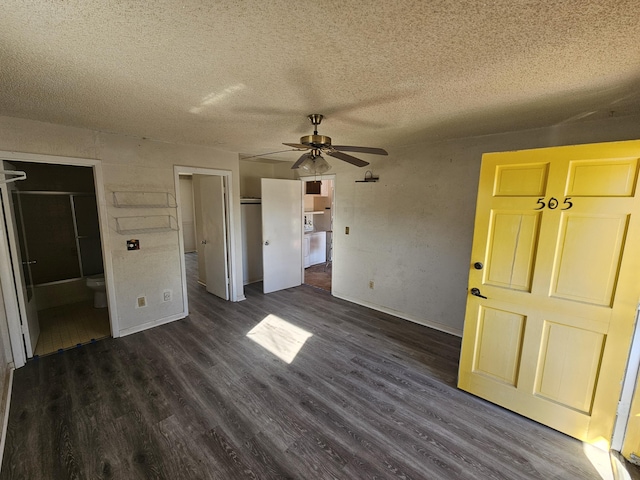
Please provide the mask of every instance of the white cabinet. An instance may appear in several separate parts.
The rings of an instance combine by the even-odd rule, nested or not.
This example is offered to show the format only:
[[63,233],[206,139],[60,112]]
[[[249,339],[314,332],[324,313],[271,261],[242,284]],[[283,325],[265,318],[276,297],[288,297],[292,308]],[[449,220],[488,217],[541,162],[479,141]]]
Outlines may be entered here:
[[305,234],[304,236],[303,253],[303,263],[305,269],[311,265],[310,260],[310,244],[311,240],[310,235],[312,234]]
[[323,231],[310,233],[304,235],[304,264],[305,268],[312,265],[326,262],[326,232]]

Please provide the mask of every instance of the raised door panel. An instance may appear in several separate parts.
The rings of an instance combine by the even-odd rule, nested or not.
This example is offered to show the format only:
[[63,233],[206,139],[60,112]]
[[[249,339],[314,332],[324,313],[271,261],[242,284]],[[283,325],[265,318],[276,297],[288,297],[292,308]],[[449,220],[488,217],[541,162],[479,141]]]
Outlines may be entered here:
[[611,160],[607,159],[581,160],[572,161],[569,165],[569,172],[566,191],[566,196],[615,196],[626,197],[633,196],[637,179],[638,159],[632,156],[632,158]]
[[611,306],[621,263],[622,249],[626,235],[628,220],[628,215],[588,215],[564,213],[561,220],[556,251],[552,285],[550,296],[604,306]]
[[538,240],[540,214],[536,212],[508,211],[493,211],[491,215],[489,234],[487,240],[487,265],[484,283],[519,290],[530,291],[534,261]]
[[538,372],[536,381],[535,394],[582,413],[590,414],[605,341],[605,334],[581,328],[550,322],[545,322],[540,349]]
[[478,373],[492,377],[501,382],[508,385],[516,386],[526,316],[522,314],[484,307],[480,311],[477,330],[477,342],[474,357],[474,371]]
[[497,166],[495,175],[494,188],[494,196],[541,196],[545,195],[547,184],[549,165],[548,163],[526,163],[524,164],[507,164]]

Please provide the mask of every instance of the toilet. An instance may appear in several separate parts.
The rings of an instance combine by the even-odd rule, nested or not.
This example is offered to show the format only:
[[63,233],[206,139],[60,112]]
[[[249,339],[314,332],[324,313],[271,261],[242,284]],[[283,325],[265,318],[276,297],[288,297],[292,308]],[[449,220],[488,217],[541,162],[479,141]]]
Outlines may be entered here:
[[94,308],[107,308],[107,302],[105,280],[103,274],[96,275],[87,277],[86,283],[88,287],[94,291]]

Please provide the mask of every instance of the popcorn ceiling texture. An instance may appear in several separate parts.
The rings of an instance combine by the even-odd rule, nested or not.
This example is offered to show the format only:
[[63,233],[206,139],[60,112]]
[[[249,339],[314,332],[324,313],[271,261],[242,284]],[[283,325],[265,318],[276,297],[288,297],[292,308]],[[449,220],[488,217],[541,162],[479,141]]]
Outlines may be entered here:
[[[322,112],[326,117],[319,130],[337,143],[388,147],[544,126],[640,113],[640,2],[636,0],[550,0],[422,1],[418,0],[204,1],[4,0],[0,22],[0,114],[180,143],[204,144],[249,155],[283,149],[281,142],[295,142],[312,129],[305,115]],[[296,152],[279,156],[292,161]]]

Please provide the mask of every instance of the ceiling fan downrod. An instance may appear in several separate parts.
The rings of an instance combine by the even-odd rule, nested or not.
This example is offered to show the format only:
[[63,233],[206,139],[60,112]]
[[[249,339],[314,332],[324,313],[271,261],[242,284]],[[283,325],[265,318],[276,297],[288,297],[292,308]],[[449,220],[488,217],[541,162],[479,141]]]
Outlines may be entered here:
[[313,135],[309,135],[301,137],[300,143],[316,149],[323,148],[327,148],[331,147],[331,138],[327,136],[321,135],[318,134],[317,127],[321,122],[323,118],[323,114],[312,114],[307,116],[311,122],[314,126],[314,131]]

